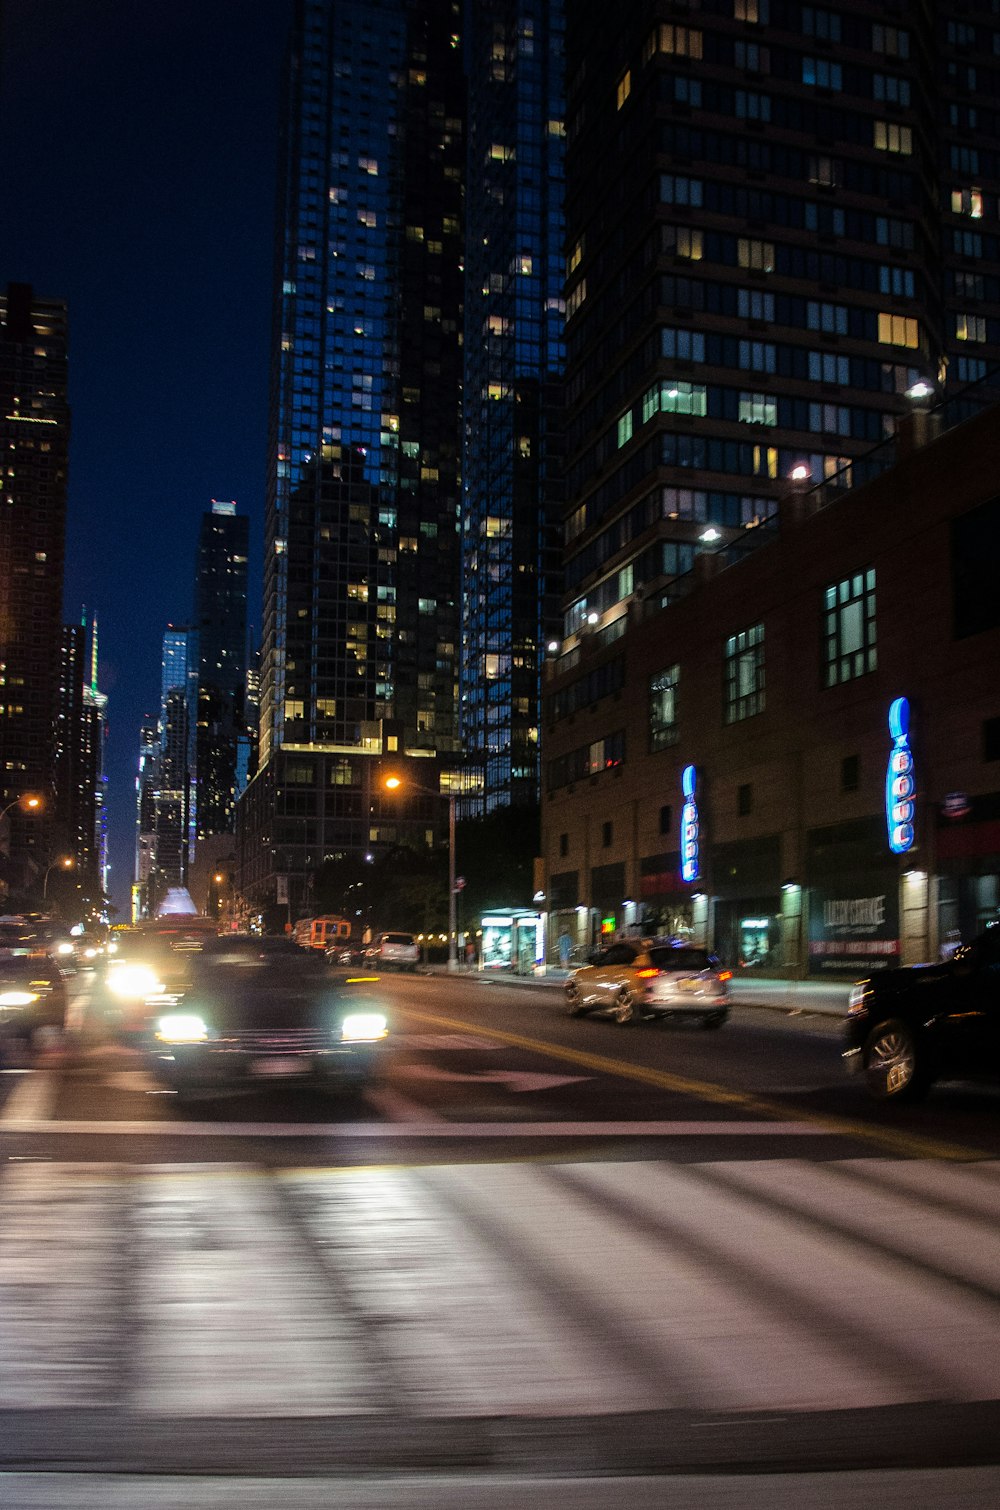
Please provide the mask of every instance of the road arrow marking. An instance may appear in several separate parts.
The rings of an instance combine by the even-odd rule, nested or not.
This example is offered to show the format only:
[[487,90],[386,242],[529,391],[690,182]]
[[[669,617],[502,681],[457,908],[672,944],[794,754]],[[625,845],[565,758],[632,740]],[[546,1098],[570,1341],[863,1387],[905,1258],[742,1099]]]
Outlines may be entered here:
[[394,1077],[403,1076],[416,1079],[477,1084],[499,1084],[517,1093],[546,1090],[573,1083],[579,1083],[593,1077],[556,1075],[549,1073],[505,1071],[462,1073],[445,1070],[433,1065],[413,1064],[396,1067]]

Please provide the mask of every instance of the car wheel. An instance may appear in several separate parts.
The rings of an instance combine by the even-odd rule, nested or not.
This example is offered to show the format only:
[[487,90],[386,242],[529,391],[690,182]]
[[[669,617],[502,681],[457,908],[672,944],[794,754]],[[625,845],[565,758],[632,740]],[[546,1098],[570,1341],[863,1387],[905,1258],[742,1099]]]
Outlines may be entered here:
[[868,1037],[863,1052],[863,1063],[869,1093],[877,1100],[900,1102],[917,1100],[925,1094],[930,1084],[930,1078],[923,1067],[921,1055],[911,1029],[902,1020],[890,1019],[877,1025]]
[[579,984],[571,979],[565,983],[565,1009],[567,1014],[572,1017],[578,1017],[584,1014],[585,1008]]
[[704,1015],[700,1020],[700,1026],[706,1030],[714,1030],[720,1028],[726,1020],[727,1014],[718,1012]]
[[638,1022],[640,1017],[639,1009],[632,992],[627,986],[622,986],[616,995],[613,1013],[615,1022],[622,1026]]

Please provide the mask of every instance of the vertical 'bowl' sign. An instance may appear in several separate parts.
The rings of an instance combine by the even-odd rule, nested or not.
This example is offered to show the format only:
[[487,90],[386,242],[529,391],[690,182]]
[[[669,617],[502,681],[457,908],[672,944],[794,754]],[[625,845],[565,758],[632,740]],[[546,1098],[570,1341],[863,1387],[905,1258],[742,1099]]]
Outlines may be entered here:
[[681,869],[682,879],[686,882],[696,881],[699,876],[699,820],[696,796],[697,774],[694,765],[689,765],[684,768],[682,775],[682,791],[685,799],[682,811],[681,836]]
[[892,852],[899,854],[910,850],[914,842],[915,785],[913,757],[908,742],[909,720],[909,703],[905,697],[898,697],[890,705],[888,724],[893,743],[890,753],[886,778],[886,814],[889,846]]

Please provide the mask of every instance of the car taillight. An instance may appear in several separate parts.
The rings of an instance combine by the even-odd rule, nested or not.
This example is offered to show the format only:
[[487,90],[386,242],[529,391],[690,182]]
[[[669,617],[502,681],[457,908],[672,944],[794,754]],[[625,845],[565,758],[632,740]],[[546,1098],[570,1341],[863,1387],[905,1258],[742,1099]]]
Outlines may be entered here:
[[658,968],[652,967],[638,969],[635,973],[637,978],[646,979],[657,977],[662,973]]
[[718,980],[721,982],[725,982],[732,979],[732,972],[727,970],[718,972]]

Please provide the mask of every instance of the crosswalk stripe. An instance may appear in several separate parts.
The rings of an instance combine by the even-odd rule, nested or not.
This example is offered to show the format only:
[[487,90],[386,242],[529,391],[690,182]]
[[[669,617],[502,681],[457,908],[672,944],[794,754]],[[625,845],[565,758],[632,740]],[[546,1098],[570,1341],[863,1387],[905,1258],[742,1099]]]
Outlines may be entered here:
[[54,1108],[57,1090],[57,1078],[52,1071],[43,1069],[16,1072],[16,1083],[0,1108],[0,1128],[5,1128],[10,1124],[18,1124],[25,1121],[44,1122],[49,1119]]

